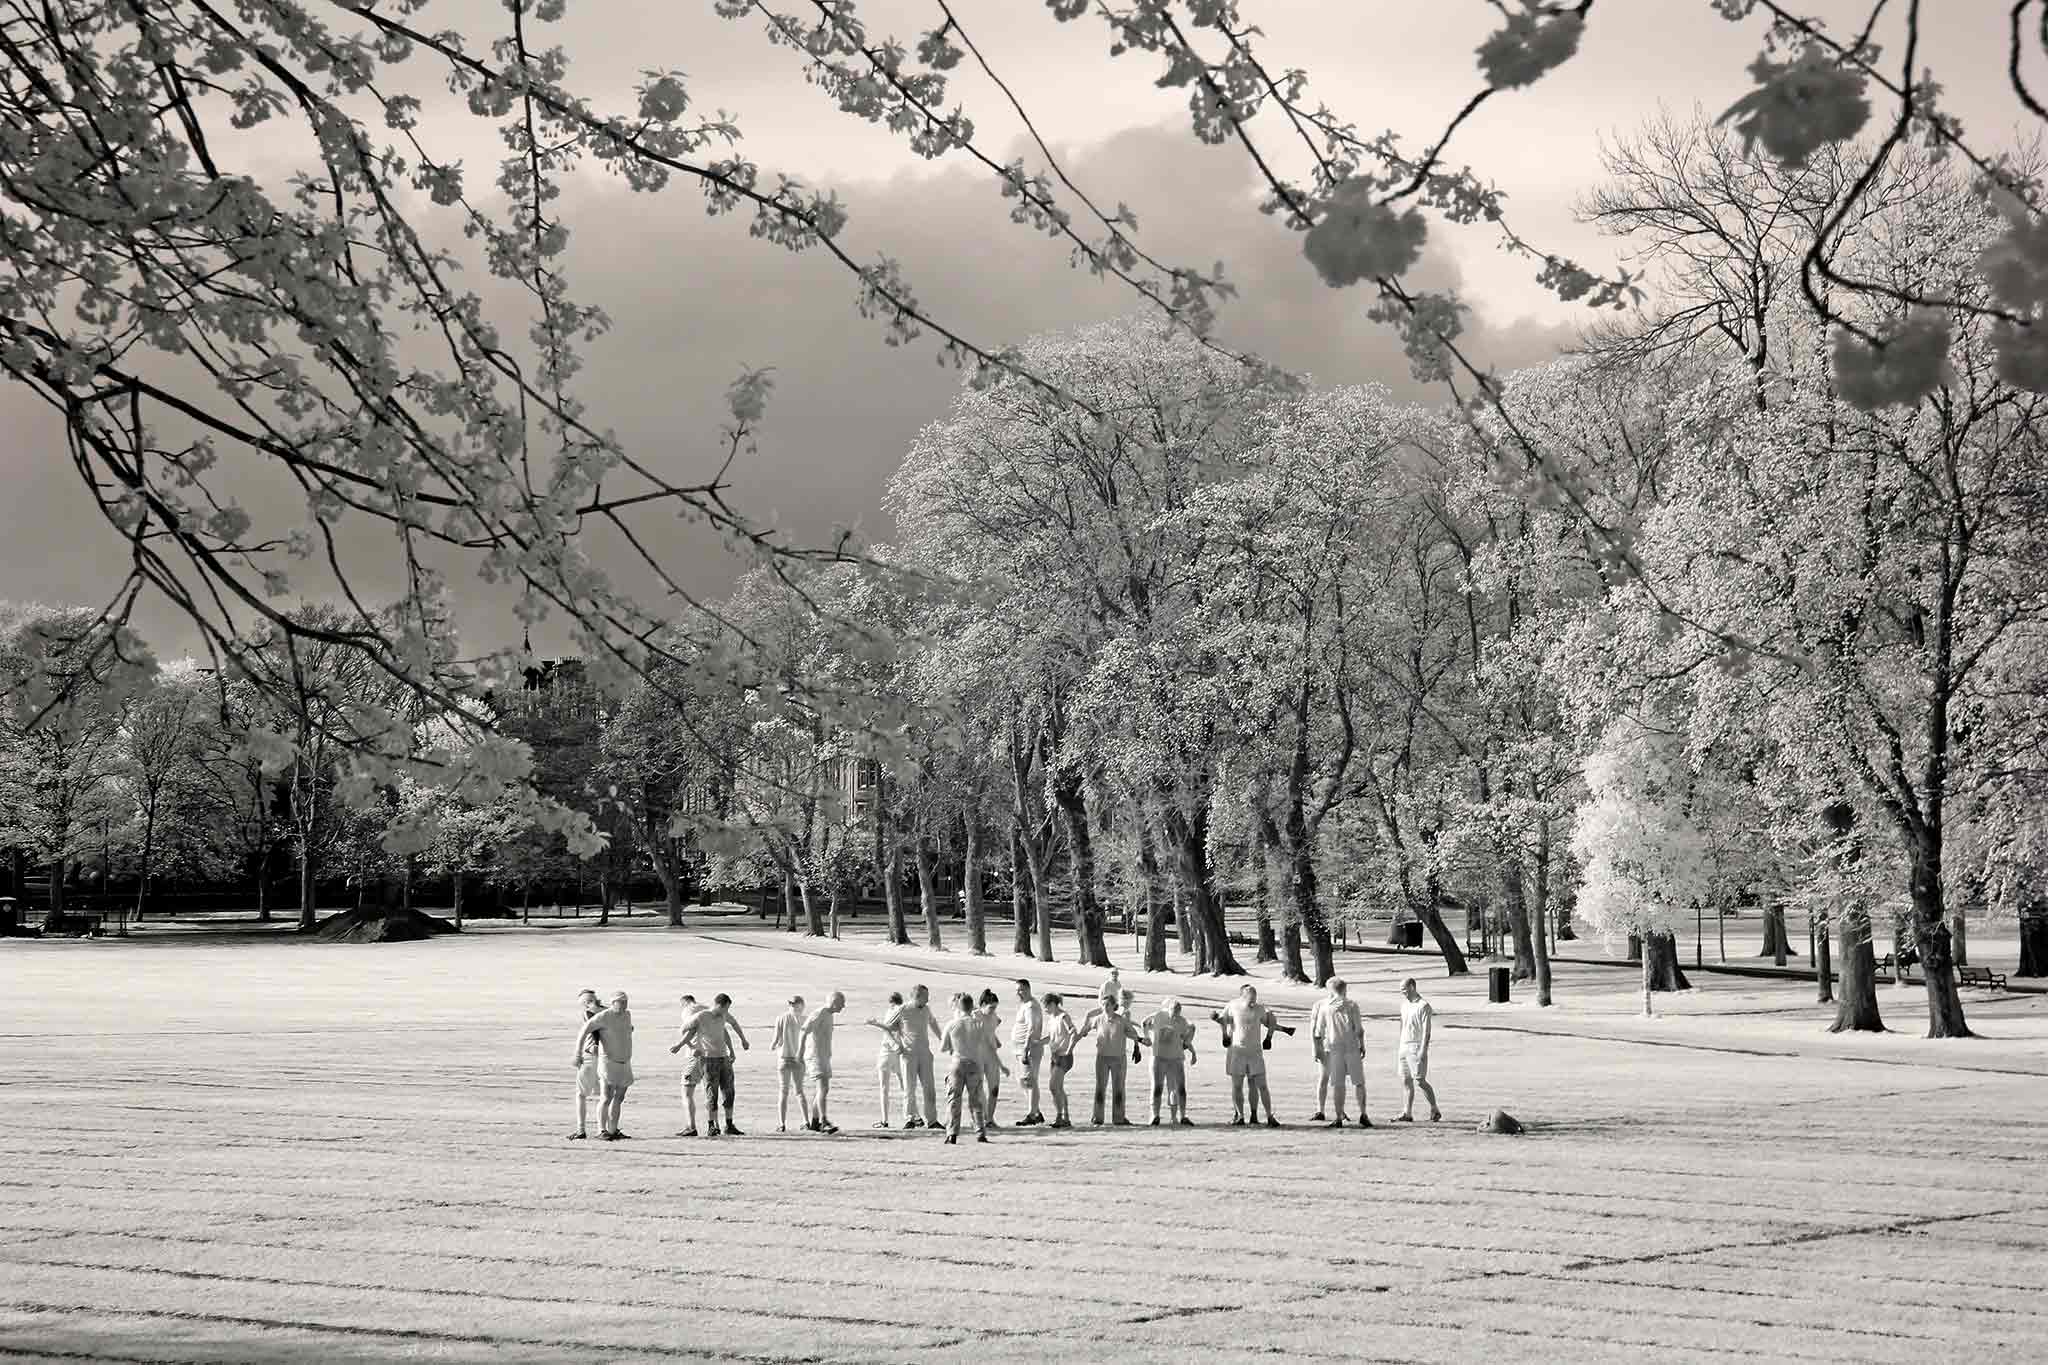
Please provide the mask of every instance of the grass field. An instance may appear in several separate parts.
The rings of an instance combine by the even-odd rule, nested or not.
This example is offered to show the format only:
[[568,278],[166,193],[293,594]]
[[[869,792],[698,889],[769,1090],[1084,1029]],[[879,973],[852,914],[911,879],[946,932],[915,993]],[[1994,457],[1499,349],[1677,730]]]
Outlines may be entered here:
[[[2048,1182],[2040,1159],[2048,1106],[2048,997],[1966,994],[1979,1041],[1927,1042],[1917,990],[1880,988],[1895,1035],[1832,1038],[1808,985],[1713,977],[1643,1021],[1630,971],[1576,966],[1559,973],[1557,1008],[1485,1004],[1484,977],[1442,982],[1432,959],[1351,953],[1341,964],[1367,1014],[1373,1131],[1306,1128],[1314,1093],[1305,1034],[1270,1054],[1283,1132],[1227,1129],[1228,1094],[1206,1022],[1190,1083],[1196,1130],[1088,1129],[1065,1132],[1002,1129],[990,1145],[947,1147],[926,1133],[874,1133],[873,1032],[857,1026],[891,990],[923,979],[938,993],[1015,977],[1092,992],[1100,973],[1071,965],[800,939],[733,918],[692,930],[486,927],[426,944],[338,946],[155,932],[131,941],[0,943],[0,1358],[83,1360],[837,1360],[1538,1359],[2048,1359]],[[684,1141],[671,1028],[678,992],[730,991],[757,1044],[738,1067],[743,1138]],[[640,1046],[624,1143],[569,1143],[575,989],[632,992]],[[816,1001],[846,990],[834,1110],[841,1136],[776,1135],[767,1027],[792,989]],[[1447,1121],[1393,1127],[1392,1021],[1399,978],[1414,972],[1440,1009],[1432,1065]],[[1235,983],[1125,974],[1145,1004],[1170,987],[1194,1004],[1223,999]],[[1529,1123],[1519,1139],[1473,1131],[1495,1105]],[[1262,981],[1284,1016],[1306,1011],[1312,991]]]

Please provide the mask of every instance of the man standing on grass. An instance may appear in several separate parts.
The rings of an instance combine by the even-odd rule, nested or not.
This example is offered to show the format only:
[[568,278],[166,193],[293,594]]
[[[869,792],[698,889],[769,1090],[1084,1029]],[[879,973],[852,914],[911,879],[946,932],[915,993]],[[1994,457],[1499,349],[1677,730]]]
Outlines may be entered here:
[[[890,1128],[890,1100],[892,1085],[900,1082],[904,1088],[906,1114],[912,1105],[905,1067],[907,1048],[898,1026],[887,1023],[881,1018],[868,1018],[866,1024],[881,1031],[882,1038],[878,1051],[876,1067],[880,1094],[881,1117],[874,1127],[884,1129]],[[901,992],[892,992],[888,998],[891,1009],[886,1018],[897,1018],[904,1002]]]
[[1044,997],[1046,1046],[1048,1061],[1049,1086],[1055,1105],[1055,1116],[1050,1126],[1057,1129],[1072,1128],[1065,1078],[1073,1067],[1079,1034],[1073,1018],[1063,1010],[1063,997],[1056,993],[1049,993]]
[[1105,1116],[1105,1093],[1110,1097],[1109,1112],[1113,1126],[1131,1126],[1126,1114],[1127,1049],[1133,1047],[1140,1038],[1134,1023],[1122,1013],[1119,999],[1105,997],[1101,1007],[1091,1012],[1084,1020],[1079,1031],[1081,1037],[1094,1030],[1097,1034],[1095,1080],[1091,1123],[1101,1127]]
[[1327,996],[1315,1002],[1310,1012],[1309,1025],[1317,1073],[1317,1092],[1315,1110],[1311,1117],[1312,1122],[1325,1122],[1330,1082],[1327,1064],[1327,1014],[1331,999]]
[[[688,1126],[675,1135],[679,1137],[698,1137],[697,1114],[697,1089],[705,1077],[705,1065],[701,1047],[690,1045],[690,1060],[685,1070],[682,1082],[687,1114]],[[681,1010],[680,1027],[687,1038],[689,1026],[706,1008],[698,1003],[693,995],[681,995]],[[687,1044],[680,1038],[670,1049],[671,1055],[681,1051]]]
[[1362,1016],[1357,1004],[1349,999],[1347,984],[1340,978],[1332,977],[1328,983],[1328,994],[1323,1003],[1323,1025],[1326,1035],[1324,1072],[1334,1100],[1334,1116],[1328,1125],[1340,1129],[1345,1124],[1345,1099],[1347,1082],[1355,1086],[1358,1098],[1359,1127],[1373,1127],[1366,1111],[1366,1094],[1363,1063],[1363,1035]]
[[804,1032],[808,1045],[807,1077],[815,1093],[809,1123],[810,1130],[835,1135],[839,1129],[829,1121],[827,1109],[832,1068],[832,1046],[836,1015],[845,1007],[845,998],[842,992],[834,990],[825,1008],[814,1013],[804,1025]]
[[1433,1007],[1420,996],[1415,980],[1409,977],[1402,985],[1401,1030],[1398,1051],[1398,1068],[1405,1095],[1404,1109],[1396,1121],[1413,1122],[1412,1110],[1417,1086],[1422,1090],[1430,1106],[1429,1118],[1433,1122],[1440,1120],[1441,1116],[1435,1093],[1427,1078],[1428,1056],[1433,1028]]
[[1263,1052],[1270,1048],[1272,1034],[1279,1026],[1272,1012],[1258,1002],[1256,988],[1247,983],[1241,989],[1239,998],[1222,1012],[1231,1039],[1226,1064],[1232,1081],[1233,1109],[1233,1127],[1246,1123],[1247,1101],[1250,1124],[1259,1124],[1259,1108],[1262,1101],[1266,1110],[1265,1126],[1276,1128],[1282,1126],[1273,1114]]
[[[911,1004],[896,1006],[884,1020],[884,1026],[898,1032],[906,1047],[905,1072],[906,1109],[910,1112],[904,1128],[938,1127],[936,1091],[931,1040],[942,1036],[940,1028],[930,1011],[928,987],[921,984],[914,987]],[[923,1097],[923,1118],[918,1115],[917,1098],[920,1089]]]
[[631,1063],[633,1026],[625,992],[615,992],[606,1008],[586,1020],[576,1042],[575,1064],[581,1068],[586,1040],[594,1035],[599,1041],[601,1090],[600,1119],[600,1137],[605,1140],[620,1140],[628,1137],[620,1129],[622,1107],[633,1078]]
[[963,992],[955,998],[955,1014],[941,1033],[941,1050],[951,1057],[948,1073],[948,1113],[945,1142],[957,1145],[963,1100],[972,1109],[977,1126],[977,1142],[987,1142],[987,1122],[980,1095],[980,1059],[987,1037],[984,1024],[974,1016],[974,999]]
[[[734,1122],[735,1088],[733,1042],[736,1036],[740,1048],[750,1050],[750,1044],[737,1020],[730,1016],[731,997],[721,992],[715,997],[713,1007],[698,1014],[685,1028],[681,1042],[698,1044],[704,1060],[709,1119],[705,1132],[707,1138],[722,1134],[743,1135]],[[718,1118],[722,1100],[727,1118],[722,1129]]]
[[1120,978],[1120,969],[1111,966],[1107,978],[1099,986],[1099,1008],[1113,1002],[1120,1001],[1123,995]]
[[1168,1121],[1177,1126],[1193,1126],[1187,1115],[1184,1060],[1194,1060],[1195,1026],[1183,1016],[1181,1003],[1176,998],[1167,998],[1160,1009],[1147,1016],[1141,1026],[1153,1049],[1151,1073],[1151,1126],[1160,1126],[1162,1099],[1166,1105]]
[[[586,1031],[580,1033],[579,1058],[576,1081],[576,1130],[569,1136],[570,1140],[587,1140],[586,1119],[588,1100],[598,1097],[602,1109],[600,1068],[598,1063],[599,1041]],[[585,1024],[602,1010],[596,991],[585,989],[579,993],[580,1022]]]
[[1034,995],[1028,979],[1017,979],[1018,1012],[1013,1027],[1012,1041],[1018,1056],[1018,1069],[1028,1101],[1028,1112],[1018,1123],[1019,1127],[1043,1124],[1045,1120],[1040,1108],[1039,1068],[1044,1047],[1044,1009]]
[[776,1020],[771,1042],[777,1053],[779,1081],[778,1132],[787,1132],[787,1110],[792,1090],[796,1095],[803,1127],[807,1130],[813,1126],[804,1084],[804,1001],[800,995],[794,995],[787,1001],[788,1009]]

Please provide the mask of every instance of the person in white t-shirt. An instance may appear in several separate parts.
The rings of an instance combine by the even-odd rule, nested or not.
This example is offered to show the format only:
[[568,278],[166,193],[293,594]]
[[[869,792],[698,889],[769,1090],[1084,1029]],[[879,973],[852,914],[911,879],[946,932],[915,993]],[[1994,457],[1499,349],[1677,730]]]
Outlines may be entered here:
[[828,1104],[832,1065],[832,1047],[836,1016],[845,1006],[844,993],[834,990],[825,1008],[813,1013],[803,1025],[803,1034],[807,1044],[806,1078],[813,1092],[813,1101],[807,1126],[813,1131],[835,1135],[839,1129],[829,1121]]
[[1028,1103],[1027,1113],[1016,1126],[1031,1126],[1045,1123],[1045,1118],[1041,1110],[1039,1071],[1044,1048],[1044,1012],[1027,979],[1018,979],[1016,983],[1018,1008],[1012,1031],[1012,1042],[1017,1054],[1019,1072]]
[[888,998],[890,1010],[886,1018],[869,1018],[864,1023],[879,1030],[882,1036],[878,1049],[876,1068],[881,1106],[881,1118],[873,1127],[884,1129],[890,1128],[890,1103],[892,1085],[900,1081],[904,1089],[906,1113],[914,1108],[909,1080],[905,1073],[905,1060],[908,1049],[903,1037],[900,1022],[888,1022],[897,1019],[905,1000],[901,992],[892,992]]
[[1409,977],[1402,985],[1401,1028],[1398,1050],[1398,1069],[1405,1093],[1404,1109],[1396,1121],[1413,1122],[1412,1112],[1416,1088],[1421,1089],[1430,1106],[1429,1118],[1433,1123],[1441,1118],[1436,1095],[1427,1078],[1428,1056],[1433,1028],[1433,1008],[1419,993],[1415,980]]
[[619,1140],[627,1137],[620,1128],[622,1106],[634,1077],[631,1067],[633,1024],[625,992],[615,992],[604,1010],[586,1019],[575,1045],[575,1064],[579,1071],[583,1064],[587,1040],[595,1036],[599,1044],[599,1063],[601,1086],[600,1119],[600,1139]]
[[1373,1127],[1366,1113],[1366,1096],[1363,1063],[1363,1022],[1358,1005],[1348,997],[1348,987],[1342,979],[1333,977],[1329,980],[1322,1018],[1324,1030],[1324,1070],[1334,1103],[1334,1115],[1329,1121],[1329,1127],[1340,1128],[1345,1124],[1345,1099],[1347,1083],[1355,1087],[1358,1095],[1359,1127]]
[[1258,1002],[1256,988],[1247,983],[1240,989],[1240,997],[1222,1012],[1231,1040],[1225,1063],[1231,1078],[1234,1113],[1232,1126],[1241,1126],[1246,1122],[1247,1102],[1250,1123],[1255,1126],[1260,1122],[1259,1109],[1262,1101],[1266,1111],[1265,1125],[1274,1129],[1282,1126],[1273,1113],[1263,1053],[1270,1048],[1272,1034],[1280,1027],[1272,1011]]
[[787,1112],[792,1090],[796,1096],[804,1129],[811,1128],[811,1116],[804,1086],[803,1061],[805,1003],[801,995],[789,997],[786,1012],[775,1020],[772,1044],[777,1053],[780,1084],[778,1106],[778,1132],[787,1132]]

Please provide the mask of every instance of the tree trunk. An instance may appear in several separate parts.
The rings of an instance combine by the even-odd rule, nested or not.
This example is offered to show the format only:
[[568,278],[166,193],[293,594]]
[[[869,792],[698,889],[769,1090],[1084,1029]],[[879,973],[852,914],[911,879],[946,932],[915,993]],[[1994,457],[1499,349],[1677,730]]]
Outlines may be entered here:
[[971,954],[978,956],[987,956],[985,913],[982,899],[979,822],[973,813],[968,813],[965,822],[965,844],[963,862],[963,881],[964,919]]
[[829,936],[837,941],[841,935],[841,918],[845,896],[845,885],[844,878],[834,876],[830,885],[828,908],[829,921],[828,926]]
[[1552,1003],[1552,975],[1548,926],[1549,900],[1550,822],[1547,815],[1539,820],[1535,867],[1535,892],[1533,908],[1533,943],[1538,1007],[1549,1007]]
[[928,935],[928,947],[934,950],[942,950],[941,924],[937,904],[936,881],[936,856],[928,840],[920,835],[915,848],[915,863],[919,886],[920,904]]
[[306,843],[302,841],[298,851],[299,891],[299,928],[312,929],[316,921],[316,870],[314,860]]
[[1954,962],[1942,888],[1939,833],[1923,833],[1916,841],[1912,854],[1911,874],[1915,937],[1926,993],[1929,1024],[1928,1038],[1973,1037],[1966,1021],[1954,973]]
[[1032,899],[1023,837],[1020,825],[1013,824],[1010,838],[1013,922],[1013,954],[1021,956],[1030,956],[1032,952]]
[[1171,894],[1171,910],[1173,917],[1178,950],[1184,957],[1193,951],[1192,927],[1187,913],[1185,891],[1176,873]]
[[1830,932],[1826,910],[1809,913],[1809,924],[1812,949],[1810,960],[1814,963],[1817,983],[1817,1003],[1830,1003],[1834,1000],[1832,979],[1833,969]]
[[1080,777],[1069,768],[1063,767],[1054,773],[1053,795],[1068,837],[1068,851],[1073,892],[1073,908],[1080,962],[1084,965],[1107,967],[1111,965],[1106,949],[1103,914],[1095,895],[1092,839]]
[[1319,901],[1317,878],[1307,837],[1304,817],[1297,802],[1290,810],[1287,836],[1283,839],[1268,815],[1261,813],[1263,852],[1269,855],[1285,849],[1287,862],[1286,889],[1289,907],[1283,944],[1283,979],[1302,983],[1310,979],[1302,959],[1302,931],[1306,929],[1314,957],[1316,985],[1322,986],[1335,971],[1327,924]]
[[464,876],[462,870],[458,868],[452,873],[452,919],[457,931],[462,929],[464,922]]
[[1781,902],[1766,907],[1764,918],[1764,941],[1759,956],[1772,956],[1776,966],[1786,966],[1788,954],[1793,952],[1787,932],[1785,910]]
[[2048,976],[2048,913],[2031,913],[2023,909],[2019,922],[2020,946],[2016,976],[2034,978]]
[[1690,990],[1691,986],[1680,965],[1674,932],[1652,932],[1644,937],[1644,977],[1649,990],[1659,992]]
[[1957,968],[1968,966],[1965,913],[1958,908],[1951,916],[1949,922],[1953,962]]
[[1192,820],[1177,809],[1169,809],[1166,818],[1167,835],[1177,848],[1183,883],[1188,889],[1198,943],[1198,970],[1217,975],[1245,975],[1229,944],[1223,909],[1214,894],[1213,876],[1208,863],[1206,843],[1207,809],[1199,807]]
[[1469,967],[1462,949],[1455,936],[1444,922],[1439,905],[1432,899],[1424,904],[1417,913],[1444,958],[1447,976],[1453,977],[1468,974]]
[[902,849],[899,843],[890,847],[884,863],[883,879],[889,941],[892,945],[906,946],[910,943],[902,894]]
[[256,874],[257,912],[258,922],[266,923],[271,920],[272,914],[269,904],[269,860],[267,850],[258,857]]
[[1867,910],[1857,907],[1842,911],[1838,917],[1842,965],[1836,1017],[1830,1032],[1868,1031],[1873,1032],[1886,1031],[1879,1010],[1872,928]]
[[797,891],[794,875],[789,869],[783,868],[782,873],[781,902],[774,927],[792,932],[796,931],[797,917]]
[[1160,884],[1160,871],[1153,834],[1149,823],[1140,818],[1139,833],[1140,870],[1143,883],[1142,892],[1146,922],[1143,950],[1144,970],[1165,972],[1170,970],[1166,948],[1166,924]]
[[1257,853],[1261,864],[1257,874],[1254,891],[1254,903],[1257,940],[1255,963],[1278,962],[1278,946],[1271,919],[1268,878],[1265,868],[1266,851],[1262,844]]
[[805,918],[805,937],[825,937],[824,903],[818,893],[815,876],[803,876],[798,880]]
[[1642,937],[1638,934],[1632,933],[1627,936],[1626,952],[1628,961],[1640,962],[1643,956]]
[[680,872],[673,864],[672,855],[658,842],[650,849],[651,859],[664,891],[669,927],[676,928],[683,927],[683,908]]
[[1521,858],[1517,856],[1503,862],[1500,871],[1500,881],[1513,943],[1513,965],[1511,979],[1517,981],[1534,979],[1536,969],[1525,896]]

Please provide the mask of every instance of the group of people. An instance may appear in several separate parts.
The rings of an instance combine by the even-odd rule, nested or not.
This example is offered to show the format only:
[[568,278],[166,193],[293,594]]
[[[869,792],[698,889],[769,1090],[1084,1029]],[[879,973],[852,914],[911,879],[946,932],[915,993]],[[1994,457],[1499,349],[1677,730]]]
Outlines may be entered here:
[[[952,996],[950,1016],[940,1020],[924,985],[890,995],[886,1012],[863,1021],[881,1034],[876,1066],[882,1113],[874,1128],[891,1128],[893,1091],[902,1090],[903,1129],[944,1128],[948,1144],[959,1141],[964,1109],[985,1143],[1005,1078],[1015,1077],[1027,1110],[1015,1125],[1072,1128],[1066,1080],[1085,1039],[1094,1037],[1093,1125],[1132,1126],[1125,1109],[1129,1066],[1150,1050],[1151,1125],[1193,1126],[1187,1111],[1186,1067],[1197,1062],[1197,1027],[1172,996],[1140,1020],[1115,968],[1110,970],[1092,1007],[1077,1020],[1059,993],[1035,994],[1028,979],[1015,981],[1016,1010],[1010,1033],[1014,1070],[1000,1045],[1000,999],[994,990]],[[803,996],[791,996],[771,1035],[779,1067],[778,1131],[787,1131],[792,1094],[803,1130],[837,1134],[829,1115],[834,1032],[846,998],[835,990],[824,1005],[807,1013]],[[724,993],[707,1006],[684,994],[680,1032],[669,1051],[691,1053],[683,1082],[688,1124],[677,1136],[698,1136],[698,1089],[705,1091],[707,1137],[741,1134],[734,1122],[735,1052],[751,1046]],[[589,1103],[598,1101],[600,1139],[619,1141],[622,1106],[631,1083],[633,1021],[624,991],[601,1003],[595,991],[578,996],[583,1018],[576,1042],[577,1125],[571,1139],[586,1139]],[[1319,1071],[1315,1121],[1345,1127],[1348,1090],[1357,1091],[1357,1127],[1373,1127],[1365,1112],[1364,1019],[1344,980],[1333,978],[1309,1015],[1308,1029]],[[1234,1001],[1208,1016],[1218,1025],[1233,1104],[1232,1124],[1277,1127],[1264,1061],[1276,1034],[1294,1035],[1246,983]],[[1407,1101],[1396,1121],[1411,1122],[1417,1089],[1426,1098],[1431,1122],[1442,1117],[1427,1073],[1434,1012],[1410,977],[1403,983],[1397,1069]],[[939,1119],[938,1084],[942,1056],[946,1098],[946,1121]],[[1053,1105],[1050,1119],[1042,1109],[1041,1072]]]

